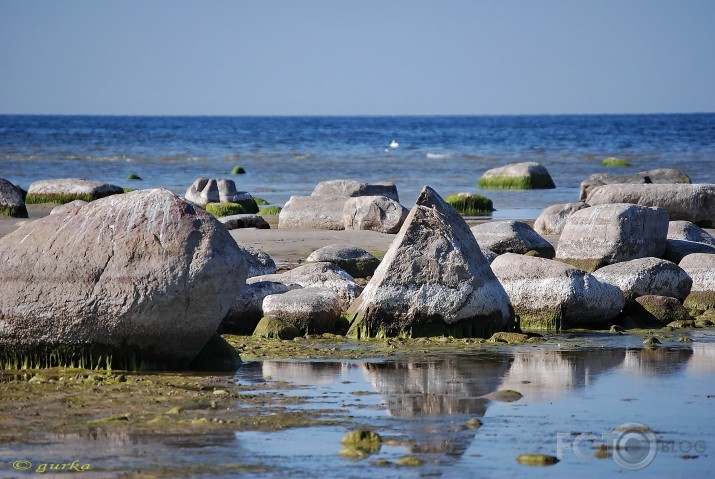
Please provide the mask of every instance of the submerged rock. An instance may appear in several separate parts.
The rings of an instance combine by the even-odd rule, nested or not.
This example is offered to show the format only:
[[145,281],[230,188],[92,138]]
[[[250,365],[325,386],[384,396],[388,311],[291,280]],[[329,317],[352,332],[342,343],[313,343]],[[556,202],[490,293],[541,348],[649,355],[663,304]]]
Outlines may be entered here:
[[425,187],[395,240],[360,297],[352,304],[348,313],[351,325],[348,335],[358,338],[396,336],[419,336],[450,335],[464,337],[490,337],[494,332],[507,330],[513,327],[513,314],[506,294],[494,275],[463,218],[430,187]]
[[[48,359],[35,367],[73,363],[79,357],[111,357],[115,369],[140,367],[143,360],[148,367],[185,368],[196,357],[212,336],[228,310],[235,294],[243,286],[246,276],[245,258],[228,232],[209,214],[162,188],[111,196],[61,214],[41,218],[0,239],[0,325],[0,349],[5,352],[19,352],[18,357],[46,350]],[[52,350],[60,354],[51,358]]]
[[503,286],[509,297],[515,312],[519,316],[521,329],[538,329],[555,330],[586,327],[605,327],[623,308],[625,301],[623,293],[614,286],[601,282],[592,275],[558,261],[509,253],[498,257],[490,266]]
[[479,188],[488,189],[551,189],[556,187],[548,171],[542,164],[535,162],[522,162],[507,165],[488,170],[481,177],[478,184]]
[[567,221],[556,249],[556,259],[570,264],[587,271],[592,271],[604,265],[646,257],[661,257],[665,249],[668,221],[668,215],[663,209],[646,207],[630,204],[604,204],[580,210],[572,214]]
[[502,254],[508,252],[521,254],[525,254],[531,251],[536,251],[540,256],[544,257],[553,258],[555,252],[553,246],[525,223],[520,221],[491,221],[471,227],[471,230],[475,237],[480,247],[490,250],[498,254]]
[[66,203],[78,199],[90,202],[97,199],[113,195],[124,193],[124,189],[118,186],[96,181],[91,181],[83,179],[70,178],[66,179],[41,180],[33,183],[29,187],[25,203]]
[[0,216],[6,216],[18,218],[27,218],[28,215],[23,197],[23,191],[19,188],[4,178],[0,178]]

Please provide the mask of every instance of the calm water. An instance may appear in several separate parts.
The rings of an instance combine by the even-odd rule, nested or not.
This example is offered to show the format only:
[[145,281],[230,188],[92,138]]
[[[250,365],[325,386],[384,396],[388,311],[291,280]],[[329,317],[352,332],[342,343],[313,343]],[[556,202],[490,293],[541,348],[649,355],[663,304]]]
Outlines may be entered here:
[[[691,330],[692,343],[667,342],[657,349],[642,348],[642,337],[602,334],[560,335],[558,340],[537,346],[497,347],[449,356],[394,360],[329,362],[269,361],[246,363],[234,378],[243,385],[257,385],[256,393],[267,392],[259,386],[284,380],[296,389],[280,391],[307,400],[288,408],[317,410],[323,418],[341,421],[338,425],[265,432],[223,433],[174,437],[118,433],[94,433],[67,436],[51,435],[26,446],[0,447],[0,461],[6,465],[20,457],[35,463],[62,462],[69,456],[93,464],[92,478],[124,477],[142,471],[151,477],[161,470],[161,477],[342,478],[393,478],[560,477],[603,478],[623,473],[631,477],[712,477],[715,453],[715,433],[712,422],[715,399],[715,331]],[[347,431],[361,427],[370,428],[386,439],[380,451],[362,461],[352,461],[339,457],[340,440]],[[541,453],[562,457],[559,463],[546,467],[521,466],[515,458],[522,453]],[[637,449],[629,441],[633,431],[620,432],[617,427],[630,423],[644,424],[653,432]],[[595,458],[597,447],[610,445],[621,440],[626,448],[611,453],[611,457]],[[503,402],[492,394],[505,389],[518,390],[524,397],[514,402]],[[424,460],[422,467],[399,467],[393,464],[408,454]],[[476,430],[463,426],[470,418],[479,418],[484,425]],[[256,472],[235,473],[235,464],[249,465]],[[393,465],[374,466],[375,460],[388,461]],[[7,477],[27,477],[4,469]]]
[[[226,177],[236,164],[244,167],[248,174],[235,177],[238,187],[282,205],[293,194],[308,194],[318,181],[348,177],[364,181],[390,180],[397,184],[403,204],[411,207],[422,186],[427,183],[444,195],[465,191],[477,191],[476,184],[483,171],[513,161],[539,161],[549,169],[558,187],[554,190],[530,192],[488,192],[498,210],[495,216],[522,215],[553,203],[577,200],[579,182],[594,172],[625,173],[660,167],[676,167],[690,175],[694,182],[715,182],[715,114],[675,115],[436,117],[101,117],[67,116],[0,116],[0,175],[26,188],[36,179],[82,177],[133,187],[164,187],[183,193],[197,176]],[[632,168],[605,168],[599,162],[608,155],[630,160]],[[145,179],[142,183],[125,180],[133,172]],[[393,139],[399,143],[399,148],[388,148]]]

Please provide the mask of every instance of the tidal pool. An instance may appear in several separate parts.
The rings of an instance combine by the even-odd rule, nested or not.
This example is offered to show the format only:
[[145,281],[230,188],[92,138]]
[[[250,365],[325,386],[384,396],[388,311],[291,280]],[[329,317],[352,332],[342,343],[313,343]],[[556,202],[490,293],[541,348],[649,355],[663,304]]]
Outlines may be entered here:
[[[1,477],[71,477],[71,473],[93,478],[112,477],[402,478],[407,477],[605,477],[621,473],[639,477],[710,477],[715,449],[715,330],[690,330],[691,343],[664,340],[658,348],[643,348],[642,337],[612,335],[605,341],[591,341],[587,335],[563,335],[563,340],[533,345],[491,347],[455,354],[389,359],[329,361],[269,360],[246,362],[232,378],[244,394],[282,396],[281,413],[296,412],[321,420],[307,427],[288,427],[266,432],[244,428],[239,431],[214,430],[195,433],[161,435],[124,429],[47,435],[0,446]],[[370,429],[383,438],[380,449],[358,460],[341,457],[341,440],[349,430]],[[91,464],[91,471],[37,472],[40,465],[70,463]],[[521,454],[544,454],[560,460],[544,467],[523,464],[516,460]],[[251,414],[256,416],[278,414],[270,400],[263,409],[254,401]],[[12,465],[21,460],[33,466],[23,471]],[[399,465],[405,457],[417,458],[412,465]]]

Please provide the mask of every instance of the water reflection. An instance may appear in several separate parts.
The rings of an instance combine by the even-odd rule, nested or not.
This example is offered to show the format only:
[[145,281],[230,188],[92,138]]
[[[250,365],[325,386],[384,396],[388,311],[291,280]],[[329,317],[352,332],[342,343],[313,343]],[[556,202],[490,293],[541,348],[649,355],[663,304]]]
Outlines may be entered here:
[[624,360],[626,354],[624,349],[600,349],[596,350],[560,351],[539,350],[526,352],[517,352],[509,370],[501,384],[500,389],[513,389],[519,391],[531,400],[550,399],[566,395],[573,389],[587,386],[597,376],[620,365]]
[[659,347],[655,348],[645,348],[637,350],[628,350],[622,366],[625,372],[636,375],[670,375],[682,371],[693,354],[692,348],[670,348]]
[[715,343],[695,343],[692,347],[692,353],[693,353],[688,362],[687,367],[688,372],[694,373],[699,375],[703,375],[715,372]]

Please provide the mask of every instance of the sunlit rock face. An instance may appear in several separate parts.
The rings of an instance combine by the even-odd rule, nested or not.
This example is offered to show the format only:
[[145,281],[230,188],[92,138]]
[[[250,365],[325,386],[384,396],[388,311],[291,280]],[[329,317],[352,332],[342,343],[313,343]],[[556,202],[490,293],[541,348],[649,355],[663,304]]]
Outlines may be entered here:
[[555,398],[568,394],[571,390],[587,386],[597,376],[620,365],[624,361],[625,354],[624,350],[610,349],[606,350],[560,351],[537,350],[529,352],[517,352],[509,370],[498,388],[516,390],[533,400],[539,400]]

